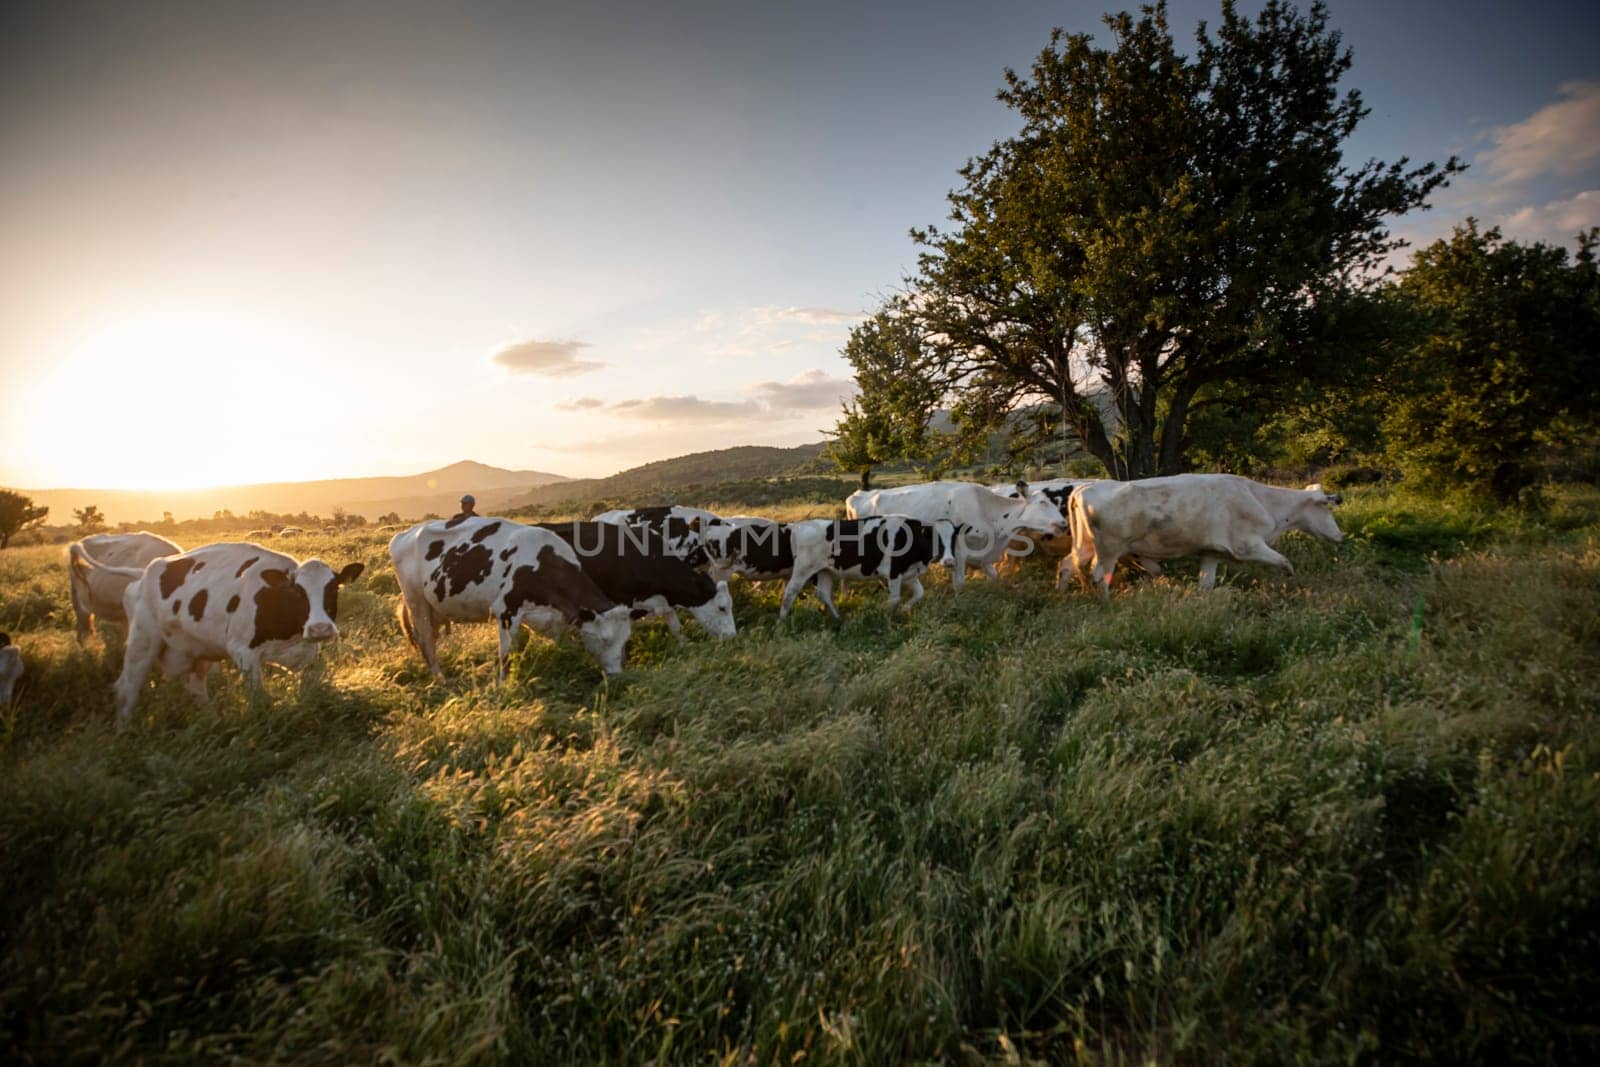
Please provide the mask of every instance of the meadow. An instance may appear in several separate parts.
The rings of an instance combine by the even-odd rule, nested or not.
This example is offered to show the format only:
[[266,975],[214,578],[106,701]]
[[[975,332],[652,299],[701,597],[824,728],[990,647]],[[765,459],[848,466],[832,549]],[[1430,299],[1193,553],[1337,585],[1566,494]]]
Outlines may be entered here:
[[264,698],[248,698],[231,668],[214,674],[207,708],[170,683],[148,690],[128,731],[113,730],[109,691],[120,653],[75,646],[59,546],[0,552],[0,625],[23,647],[30,673],[0,735],[0,1043],[11,1062],[567,1063],[1204,1062],[1597,1062],[1600,1043],[1600,490],[1562,486],[1538,516],[1411,499],[1388,487],[1351,490],[1337,547],[1292,534],[1280,545],[1299,573],[1227,566],[1215,594],[1195,591],[1193,564],[1123,585],[1108,604],[1076,590],[1058,594],[1042,560],[953,596],[941,575],[912,615],[886,613],[882,589],[851,585],[837,631],[807,598],[787,626],[775,621],[779,588],[735,583],[739,637],[719,644],[689,625],[681,648],[658,622],[636,628],[627,672],[606,682],[575,640],[524,642],[506,686],[495,684],[493,630],[459,626],[444,642],[445,681],[433,684],[394,624],[395,580],[378,531],[290,539],[287,550],[369,568],[340,598],[341,639],[304,682],[276,673]]

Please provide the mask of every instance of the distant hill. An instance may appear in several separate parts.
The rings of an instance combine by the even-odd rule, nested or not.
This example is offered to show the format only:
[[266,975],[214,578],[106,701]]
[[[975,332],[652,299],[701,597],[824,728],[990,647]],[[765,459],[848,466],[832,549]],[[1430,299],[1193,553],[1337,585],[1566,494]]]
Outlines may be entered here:
[[522,508],[543,509],[570,503],[576,507],[600,500],[622,503],[644,503],[659,492],[756,479],[793,477],[826,471],[831,467],[822,457],[825,442],[794,447],[742,446],[693,454],[652,462],[604,478],[567,480],[537,488],[498,505],[506,513]]
[[178,519],[207,518],[224,509],[241,516],[255,510],[277,513],[307,512],[326,517],[336,508],[371,519],[393,511],[410,520],[428,513],[452,514],[463,491],[476,495],[480,512],[500,508],[505,501],[537,487],[566,481],[562,476],[541,471],[504,469],[466,460],[435,470],[408,476],[354,478],[301,482],[271,483],[189,490],[139,491],[100,489],[63,489],[23,490],[36,504],[49,507],[51,524],[70,523],[73,510],[96,505],[112,524],[127,521],[155,522],[168,510]]

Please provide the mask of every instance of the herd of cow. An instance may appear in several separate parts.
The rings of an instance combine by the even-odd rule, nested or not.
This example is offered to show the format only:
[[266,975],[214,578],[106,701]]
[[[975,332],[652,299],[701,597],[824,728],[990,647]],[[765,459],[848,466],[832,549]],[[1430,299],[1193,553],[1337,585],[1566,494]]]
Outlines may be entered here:
[[[973,567],[996,579],[1000,560],[1042,548],[1061,558],[1057,588],[1073,573],[1108,596],[1115,565],[1128,558],[1155,574],[1163,560],[1199,556],[1202,588],[1211,587],[1220,560],[1263,562],[1293,571],[1271,545],[1291,528],[1337,543],[1343,537],[1330,509],[1341,500],[1314,485],[1302,490],[1271,487],[1233,475],[1181,475],[1134,482],[1061,480],[990,487],[967,482],[939,482],[856,492],[846,500],[846,519],[784,522],[676,506],[605,512],[589,522],[534,524],[470,515],[418,524],[395,535],[388,546],[401,593],[397,614],[402,629],[437,678],[436,636],[445,622],[495,621],[499,628],[499,670],[503,679],[513,641],[523,625],[550,636],[572,627],[605,673],[619,673],[633,621],[656,614],[678,635],[680,609],[721,639],[736,633],[728,580],[785,581],[779,617],[786,618],[798,596],[810,587],[835,621],[834,588],[846,580],[880,580],[889,586],[889,604],[909,608],[925,595],[920,578],[933,565],[948,567],[956,590]],[[79,642],[91,635],[95,617],[127,623],[126,654],[115,689],[118,723],[126,722],[156,663],[203,701],[209,669],[230,659],[255,688],[267,661],[302,670],[315,659],[319,644],[337,636],[338,591],[364,571],[359,561],[336,570],[321,559],[300,560],[249,541],[217,543],[185,551],[163,537],[144,533],[94,535],[68,546],[67,563]],[[0,706],[6,706],[23,664],[15,646],[0,633]]]

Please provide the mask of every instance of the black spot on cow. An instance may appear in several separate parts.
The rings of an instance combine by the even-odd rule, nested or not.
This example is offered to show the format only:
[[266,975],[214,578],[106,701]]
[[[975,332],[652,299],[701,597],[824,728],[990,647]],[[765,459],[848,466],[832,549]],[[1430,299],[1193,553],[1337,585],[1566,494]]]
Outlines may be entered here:
[[177,616],[181,610],[182,602],[181,598],[173,598],[171,609],[173,615]]
[[625,518],[625,522],[632,524],[642,524],[658,526],[671,516],[672,506],[667,504],[662,506],[650,506],[633,509]]
[[508,560],[517,553],[518,546],[514,544],[499,553],[499,558],[503,561]]
[[665,597],[669,605],[698,608],[715,598],[715,583],[673,552],[661,533],[646,526],[591,522],[572,522],[544,526],[572,545],[580,560],[581,569],[608,598],[614,602],[631,605],[655,596]]
[[208,592],[202,589],[194,595],[189,604],[188,610],[191,617],[197,622],[201,621],[208,598]]
[[470,539],[472,543],[477,544],[482,542],[495,533],[500,529],[501,524],[498,520],[485,525],[473,533]]
[[309,617],[310,603],[307,593],[301,586],[289,580],[282,570],[263,571],[263,576],[276,575],[255,593],[253,599],[255,604],[254,633],[250,642],[251,649],[272,640],[290,640],[300,637]]
[[341,586],[355,580],[364,571],[364,565],[360,563],[351,563],[338,572],[324,589],[323,597],[324,601],[324,609],[330,620],[337,621],[338,593]]
[[450,529],[464,522],[469,518],[474,517],[464,514],[458,514],[445,522],[445,528]]
[[431,541],[425,554],[425,559],[430,561],[438,557],[443,550],[445,542],[441,539]]
[[730,557],[744,561],[753,572],[752,577],[758,578],[762,576],[781,577],[792,573],[795,563],[792,534],[787,524],[773,523],[743,524],[728,535],[727,542]]
[[195,562],[192,558],[182,557],[165,564],[159,582],[159,588],[163,598],[172,596],[185,579]]
[[492,570],[493,554],[491,549],[483,545],[457,544],[444,554],[434,573],[434,589],[435,599],[441,602],[488,578]]
[[1070,484],[1059,488],[1047,488],[1043,490],[1045,497],[1064,510],[1075,486]]
[[244,572],[257,562],[261,558],[258,556],[253,556],[240,565],[236,570],[235,575],[236,578],[242,576]]
[[235,612],[240,602],[240,596],[236,592],[230,599],[226,606],[226,612],[231,613]]
[[529,603],[550,607],[560,612],[571,623],[584,623],[615,606],[601,591],[582,569],[560,556],[554,547],[548,544],[541,548],[535,563],[518,566],[514,572],[511,584],[504,597],[504,609],[501,616],[501,626],[507,628],[514,626],[519,612]]
[[197,561],[192,569],[196,574],[203,569],[206,565],[204,561]]

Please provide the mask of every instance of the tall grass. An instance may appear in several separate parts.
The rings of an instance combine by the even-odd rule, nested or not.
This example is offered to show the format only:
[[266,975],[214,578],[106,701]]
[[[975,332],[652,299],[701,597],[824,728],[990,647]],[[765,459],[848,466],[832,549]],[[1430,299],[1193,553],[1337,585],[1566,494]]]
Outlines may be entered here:
[[1462,513],[1373,491],[1352,495],[1344,545],[1286,540],[1298,576],[1234,567],[1211,596],[1194,590],[1192,566],[1120,589],[1111,601],[1054,591],[1047,563],[955,595],[939,580],[913,615],[886,613],[881,590],[852,585],[839,628],[809,609],[778,625],[776,587],[736,586],[739,638],[675,645],[659,626],[639,627],[625,674],[605,682],[575,642],[527,641],[506,687],[493,684],[493,633],[463,626],[445,640],[446,682],[432,685],[391,622],[395,590],[379,537],[309,538],[302,551],[368,562],[368,575],[341,598],[341,640],[310,679],[270,678],[268,699],[248,699],[232,672],[219,672],[203,709],[170,684],[146,692],[133,730],[113,732],[107,688],[118,657],[72,644],[65,587],[53,549],[0,554],[1,616],[28,657],[29,680],[7,729],[0,786],[0,1044],[30,1059],[237,1059],[303,1062],[881,1062],[929,1060],[1329,1062],[1594,1060],[1600,1046],[1600,494],[1565,493],[1545,519]]

